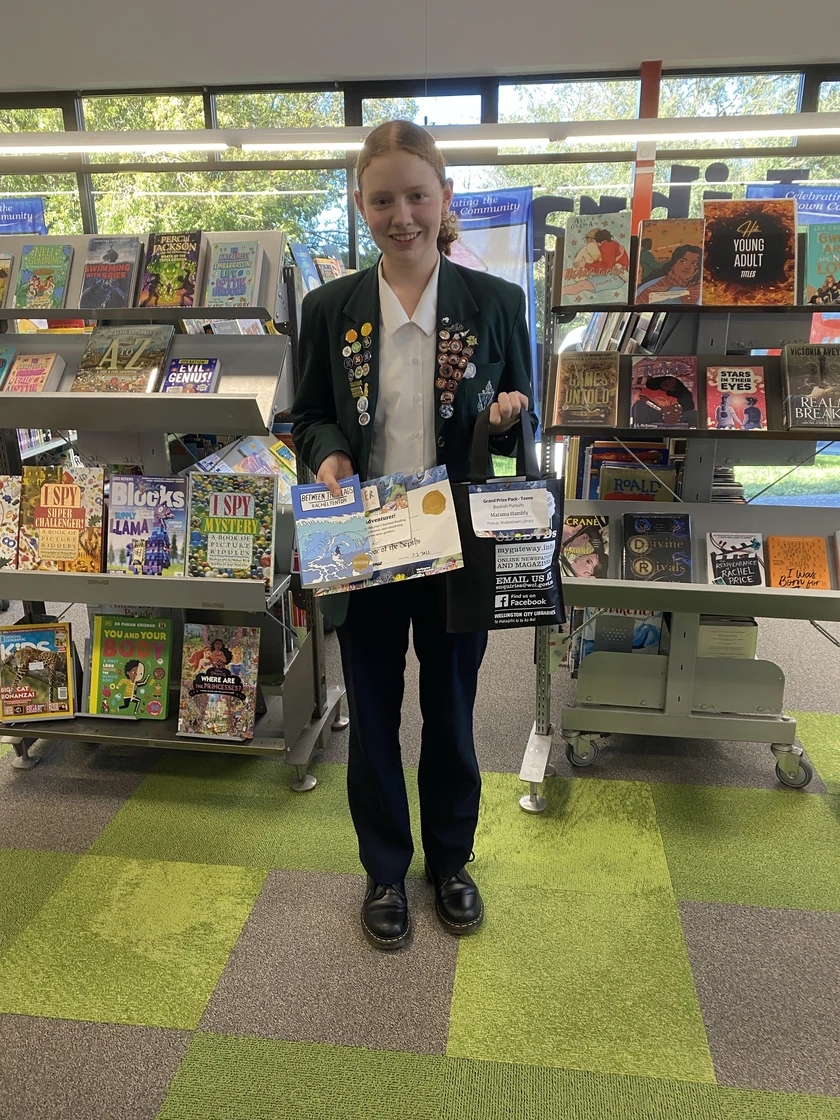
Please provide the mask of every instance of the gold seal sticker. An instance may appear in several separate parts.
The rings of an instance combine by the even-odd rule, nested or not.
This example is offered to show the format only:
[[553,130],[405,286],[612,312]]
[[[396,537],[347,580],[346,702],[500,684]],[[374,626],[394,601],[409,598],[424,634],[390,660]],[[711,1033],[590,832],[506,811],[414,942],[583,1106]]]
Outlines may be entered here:
[[423,514],[434,515],[439,515],[443,513],[446,508],[446,497],[438,490],[432,490],[423,497],[421,506]]
[[372,327],[370,323],[364,323],[361,328],[361,335],[367,337],[372,333]]
[[369,555],[364,553],[360,553],[353,557],[352,564],[355,571],[362,572],[369,567],[371,563],[371,559]]

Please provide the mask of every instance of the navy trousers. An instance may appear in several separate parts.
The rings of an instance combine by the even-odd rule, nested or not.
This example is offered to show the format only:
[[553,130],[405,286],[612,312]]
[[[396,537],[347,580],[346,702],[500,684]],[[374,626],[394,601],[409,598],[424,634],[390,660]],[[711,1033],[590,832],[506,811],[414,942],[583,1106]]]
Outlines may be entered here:
[[412,626],[414,649],[420,664],[419,697],[423,721],[418,778],[422,842],[427,861],[434,872],[446,876],[461,869],[470,857],[478,815],[481,780],[474,747],[473,714],[479,668],[487,645],[487,633],[447,634],[444,627],[443,576],[433,576],[351,593],[347,620],[338,630],[349,711],[348,797],[363,866],[377,883],[397,883],[404,878],[414,853],[399,736],[409,630]]

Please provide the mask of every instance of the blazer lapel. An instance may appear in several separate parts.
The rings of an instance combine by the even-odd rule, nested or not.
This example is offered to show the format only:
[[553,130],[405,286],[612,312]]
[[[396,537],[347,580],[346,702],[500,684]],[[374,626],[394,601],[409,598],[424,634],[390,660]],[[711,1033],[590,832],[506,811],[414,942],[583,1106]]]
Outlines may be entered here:
[[[369,367],[367,372],[354,379],[355,385],[368,388],[366,393],[368,422],[360,426],[364,457],[358,464],[360,477],[367,478],[379,384],[380,309],[379,302],[378,266],[372,266],[354,291],[343,308],[344,322],[341,339],[342,349],[359,343],[362,348],[350,356],[354,362],[357,356],[364,359],[354,366],[353,372],[365,365]],[[348,384],[348,395],[356,415],[355,423],[361,414],[358,408],[359,397],[352,397],[352,387]],[[363,328],[370,326],[369,335],[363,335]],[[355,331],[356,338],[351,340],[347,335]]]
[[[462,336],[458,341],[464,346],[472,332],[479,310],[467,285],[456,267],[446,256],[442,256],[439,275],[437,313],[438,354],[442,353],[442,347],[445,342],[451,343],[456,335]],[[443,381],[452,380],[444,376],[448,370],[439,366],[436,372],[435,413],[435,433],[437,446],[446,424],[446,403],[449,399],[441,400],[442,393],[454,393],[453,409],[457,403],[460,380],[454,391],[442,385]],[[447,335],[446,339],[441,338],[441,332]]]

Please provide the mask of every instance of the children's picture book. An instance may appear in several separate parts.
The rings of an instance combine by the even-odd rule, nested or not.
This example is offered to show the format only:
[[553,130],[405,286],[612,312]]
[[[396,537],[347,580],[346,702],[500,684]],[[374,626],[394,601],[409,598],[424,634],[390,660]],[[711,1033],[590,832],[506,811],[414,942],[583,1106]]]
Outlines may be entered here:
[[20,265],[17,280],[15,306],[19,308],[44,309],[58,309],[65,305],[68,278],[73,255],[73,246],[45,242],[38,244],[27,244],[22,247]]
[[786,344],[782,349],[781,361],[786,418],[789,428],[840,428],[840,344],[815,345],[805,344]]
[[7,375],[2,383],[2,391],[7,392],[54,392],[58,390],[65,367],[64,357],[56,353],[47,354],[19,354],[13,361]]
[[599,500],[670,502],[676,500],[674,496],[677,473],[675,468],[653,466],[649,468],[636,464],[606,462],[601,465],[598,496]]
[[794,305],[796,300],[797,207],[795,199],[748,199],[744,200],[708,200],[704,201],[705,233],[703,267],[703,305]]
[[205,358],[177,359],[171,360],[160,390],[165,393],[186,394],[205,394],[215,392],[221,370],[221,363],[219,358]]
[[125,327],[96,327],[90,336],[71,387],[71,392],[152,392],[157,386],[174,333],[174,327],[170,325],[140,325]]
[[643,515],[631,513],[623,516],[624,539],[623,560],[623,579],[648,582],[654,581],[692,583],[691,534],[690,517],[686,515]]
[[173,620],[166,618],[134,618],[118,615],[96,615],[90,644],[91,660],[90,681],[87,693],[89,714],[122,718],[166,720],[168,711]]
[[321,286],[322,280],[315,264],[310,250],[306,244],[289,242],[289,246],[294,261],[301,271],[305,293],[311,291]]
[[634,427],[663,428],[698,428],[698,412],[697,361],[695,356],[679,357],[632,357],[630,424]]
[[202,238],[201,231],[188,232],[154,233],[149,235],[142,283],[138,302],[138,306],[183,307],[193,307],[201,262]]
[[764,368],[760,366],[740,365],[728,365],[708,366],[706,372],[706,413],[707,427],[719,430],[767,430],[767,420]]
[[188,482],[186,478],[163,476],[111,475],[109,481],[109,503],[107,550],[107,569],[109,573],[179,577],[185,574],[187,523],[187,504]]
[[12,570],[17,567],[19,525],[21,490],[21,476],[0,475],[0,569]]
[[187,574],[192,577],[214,577],[236,579],[262,580],[269,590],[273,579],[273,558],[276,506],[276,477],[272,475],[250,474],[206,474],[193,471],[189,476],[189,530]]
[[555,396],[551,409],[554,425],[591,425],[616,426],[618,413],[619,353],[603,353],[565,352],[560,355],[556,381]]
[[260,636],[260,628],[252,627],[215,625],[189,622],[184,624],[180,696],[177,734],[194,738],[225,739],[244,741],[254,737]]
[[13,255],[5,252],[0,252],[0,308],[6,306],[6,302],[10,288],[11,275],[14,259]]
[[734,533],[710,532],[707,536],[708,577],[710,583],[732,586],[764,586],[765,563],[762,534],[748,532]]
[[21,496],[18,569],[94,573],[102,572],[103,503],[104,473],[102,467],[59,467],[24,466]]
[[73,670],[73,656],[69,622],[58,622],[53,624],[0,626],[0,721],[27,721],[41,719],[69,718],[75,714],[75,686]]
[[639,245],[634,303],[650,305],[669,304],[696,305],[701,303],[703,246],[705,224],[704,219],[652,219],[640,222]]
[[815,223],[807,226],[807,240],[806,263],[803,302],[814,305],[832,305],[840,303],[840,223]]
[[629,257],[631,226],[631,216],[629,210],[617,213],[586,215],[570,215],[566,220],[561,297],[561,306],[579,306],[596,303],[627,303],[629,291]]
[[358,474],[340,481],[341,497],[334,497],[325,485],[317,484],[292,485],[291,495],[302,584],[307,587],[322,584],[343,584],[370,577],[373,573],[370,540]]
[[4,384],[10,372],[16,352],[16,348],[12,346],[0,346],[0,390],[4,389]]
[[563,525],[560,554],[560,564],[565,575],[580,578],[606,578],[608,574],[609,550],[609,517],[596,515],[588,516],[565,516]]
[[203,305],[210,307],[252,307],[258,302],[260,277],[263,259],[263,251],[258,239],[237,241],[219,241],[210,243],[208,257],[208,270]]
[[815,589],[830,590],[831,585],[827,545],[825,537],[801,537],[775,535],[767,537],[767,586],[808,590]]
[[85,263],[79,307],[88,309],[125,308],[133,306],[138,274],[140,254],[140,239],[136,237],[116,237],[98,236],[90,238]]

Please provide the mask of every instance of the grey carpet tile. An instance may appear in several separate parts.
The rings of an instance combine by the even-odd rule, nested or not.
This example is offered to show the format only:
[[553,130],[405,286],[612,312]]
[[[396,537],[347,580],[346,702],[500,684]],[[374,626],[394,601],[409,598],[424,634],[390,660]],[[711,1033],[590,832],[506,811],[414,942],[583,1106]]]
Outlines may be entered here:
[[[840,1097],[840,1020],[837,1009],[837,993],[840,988],[840,914],[687,902],[678,903],[692,969],[719,1084],[732,1087]],[[807,858],[807,854],[788,853],[786,858]]]
[[76,1022],[0,1014],[0,1115],[11,1120],[154,1120],[162,1104],[169,1085],[187,1049],[191,1036],[189,1032],[87,1022]]
[[[840,649],[834,646],[806,620],[760,618],[758,622],[758,657],[774,662],[783,670],[786,679],[785,706],[790,710],[840,714]],[[840,623],[824,623],[825,628],[840,641]]]
[[38,740],[29,752],[42,760],[33,770],[17,770],[12,767],[13,751],[0,759],[0,847],[52,850],[74,853],[84,853],[160,759],[160,752],[145,748],[120,747],[108,748],[72,741]]
[[365,880],[360,876],[271,871],[204,1014],[201,1031],[432,1054],[445,1054],[453,979],[457,954],[457,940],[442,929],[435,917],[432,891],[424,882],[410,881],[407,888],[414,935],[407,946],[395,952],[378,951],[365,941],[359,923]]

